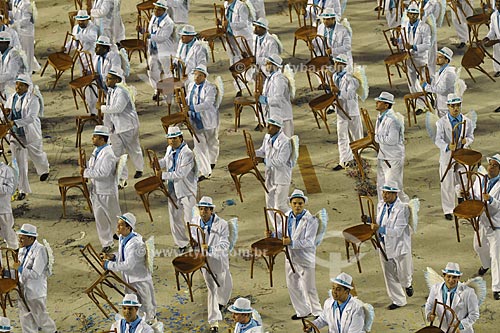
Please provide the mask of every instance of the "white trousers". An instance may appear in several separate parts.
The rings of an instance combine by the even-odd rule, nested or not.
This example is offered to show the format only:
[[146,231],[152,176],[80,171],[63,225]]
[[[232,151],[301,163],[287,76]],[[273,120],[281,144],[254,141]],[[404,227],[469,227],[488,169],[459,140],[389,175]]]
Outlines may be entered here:
[[31,75],[32,71],[37,71],[41,69],[40,65],[36,59],[34,50],[35,46],[35,39],[34,35],[30,35],[18,34],[22,50],[26,53],[26,57],[28,69],[27,67],[25,71]]
[[128,153],[129,157],[134,165],[136,171],[144,171],[144,160],[142,151],[139,139],[139,130],[140,129],[136,128],[125,132],[112,134],[110,138],[111,142],[112,149],[114,153],[117,157],[122,155]]
[[[460,3],[466,15],[464,16],[461,9],[458,9],[458,18],[454,11],[449,11],[451,12],[452,22],[454,26],[458,36],[460,42],[466,43],[469,38],[469,31],[467,23],[466,18],[473,15],[473,10],[467,4],[464,0],[459,0]],[[472,0],[471,3],[472,5]]]
[[7,247],[14,249],[18,249],[18,241],[17,236],[13,229],[14,223],[13,213],[7,213],[5,214],[0,214],[0,236],[4,239],[7,244]]
[[54,321],[50,317],[46,307],[46,297],[32,299],[25,297],[27,303],[29,307],[30,311],[25,307],[24,303],[20,300],[18,301],[18,305],[20,321],[23,333],[38,333],[40,328],[40,332],[49,333],[54,333],[57,329]]
[[97,233],[102,246],[105,247],[113,245],[113,236],[117,221],[117,216],[121,216],[121,211],[117,195],[104,195],[96,194],[93,190],[90,195],[94,213],[94,217],[96,222]]
[[277,184],[272,184],[266,180],[266,186],[269,192],[266,196],[266,207],[278,209],[285,213],[289,208],[288,202],[289,188],[289,184],[285,185]]
[[337,131],[338,139],[339,161],[340,164],[348,162],[354,159],[350,145],[349,145],[351,141],[349,135],[352,137],[352,140],[357,140],[361,138],[363,134],[363,129],[359,114],[356,116],[351,116],[351,121],[342,115],[337,114]]
[[304,267],[292,261],[293,266],[295,270],[295,274],[292,270],[289,261],[285,257],[285,262],[286,282],[292,304],[298,317],[303,317],[311,314],[315,316],[321,315],[322,307],[318,297],[316,286],[315,271],[315,267]]
[[208,176],[212,173],[211,164],[216,164],[219,154],[219,150],[218,128],[208,129],[196,130],[196,134],[201,142],[198,142],[194,137],[194,153],[196,154],[197,158],[199,173],[204,176]]
[[432,44],[428,51],[428,59],[427,66],[429,71],[429,75],[432,79],[433,78],[436,71],[437,48],[437,41],[435,41],[433,45]]
[[[31,193],[28,177],[28,157],[34,164],[37,174],[41,175],[49,172],[49,164],[46,153],[43,150],[43,143],[41,139],[29,143],[23,142],[27,148],[23,148],[16,139],[10,139],[10,148],[12,153],[12,157],[16,159],[19,167],[19,174],[18,191],[24,193]],[[20,140],[25,141],[21,137]]]
[[404,288],[410,287],[412,284],[413,262],[411,253],[406,254],[386,261],[381,252],[379,250],[379,255],[387,291],[389,297],[393,303],[399,306],[403,306],[407,304],[406,295]]
[[492,292],[500,292],[500,230],[493,230],[489,225],[489,221],[487,221],[488,225],[486,228],[484,225],[485,221],[481,221],[480,224],[481,247],[478,247],[477,238],[474,234],[473,241],[473,246],[481,261],[483,268],[491,268],[492,284]]
[[395,186],[401,191],[397,194],[401,201],[406,203],[409,202],[409,197],[405,194],[403,184],[403,174],[404,160],[390,160],[386,161],[390,164],[390,168],[385,161],[386,160],[377,159],[377,186],[378,200],[381,201],[383,200],[381,187],[387,184],[397,185]]
[[[385,14],[388,26],[388,28],[392,28],[396,27],[400,25],[401,17],[401,10],[398,10],[398,15],[396,15],[396,10],[395,8],[391,10],[387,9],[385,10]],[[388,1],[390,0],[385,0]]]
[[223,320],[223,316],[219,309],[219,304],[226,305],[230,298],[233,285],[232,277],[229,268],[229,264],[226,258],[221,260],[209,257],[208,260],[210,267],[216,278],[220,286],[218,288],[212,277],[206,270],[201,270],[206,283],[208,291],[208,296],[207,294],[208,302],[207,306],[208,314],[208,321],[210,325]]
[[[160,56],[157,54],[150,54],[148,59],[149,63],[149,70],[147,71],[149,79],[149,82],[156,94],[157,84],[161,79],[172,76],[170,69],[170,56]],[[164,91],[162,94],[173,93],[173,86],[171,92]]]
[[[139,301],[142,305],[139,311],[144,314],[145,322],[149,322],[153,321],[156,315],[156,308],[157,306],[155,298],[155,293],[152,279],[147,281],[134,282],[128,283],[132,286],[137,290],[136,294]],[[125,288],[125,293],[134,293],[131,289]]]
[[[496,60],[500,62],[500,44],[495,44],[493,47],[493,56]],[[497,62],[493,61],[493,67],[496,73],[500,71],[500,66]]]
[[189,239],[186,228],[187,228],[187,222],[191,222],[192,218],[192,210],[196,203],[196,199],[194,193],[193,195],[185,196],[181,198],[177,198],[174,192],[169,193],[175,202],[178,208],[176,209],[169,199],[168,202],[168,208],[170,227],[173,239],[176,246],[180,248],[188,246],[189,243]]
[[[465,171],[465,168],[459,164],[454,164],[456,165],[452,166],[441,183],[441,200],[443,212],[445,214],[453,214],[453,211],[456,205],[455,196],[459,196],[460,190],[461,188],[459,174],[460,171]],[[445,171],[448,164],[440,163],[439,174],[441,178]],[[464,174],[463,179],[466,183],[466,177]]]
[[96,105],[98,98],[98,90],[96,86],[95,85],[91,85],[85,89],[85,98],[87,106],[88,109],[90,114],[97,115],[98,111],[97,110]]

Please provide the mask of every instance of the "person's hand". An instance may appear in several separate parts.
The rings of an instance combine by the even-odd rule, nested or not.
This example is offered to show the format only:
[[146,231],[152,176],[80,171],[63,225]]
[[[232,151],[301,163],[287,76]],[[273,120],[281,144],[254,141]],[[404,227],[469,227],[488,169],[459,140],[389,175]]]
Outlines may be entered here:
[[304,328],[303,326],[303,332],[310,333],[308,332],[312,332],[312,326],[308,324],[305,324]]
[[11,128],[15,126],[16,126],[15,121],[11,121],[13,120],[9,121],[8,122],[10,128],[11,126]]
[[455,151],[456,147],[456,144],[451,143],[448,145],[448,149],[451,151]]
[[142,34],[143,32],[143,30],[141,26],[139,25],[136,26],[136,31]]
[[336,85],[331,85],[330,87],[332,91],[332,92],[337,94],[340,90],[339,89]]
[[371,228],[373,231],[377,231],[379,229],[379,225],[376,223],[371,223]]
[[17,270],[20,266],[21,264],[19,261],[18,262],[14,262],[13,264],[13,268]]
[[264,162],[264,158],[260,157],[256,157],[256,161],[259,163],[263,163]]
[[98,100],[96,103],[96,109],[100,110],[102,105],[100,101]]
[[264,235],[266,238],[270,238],[272,236],[272,232],[268,230],[267,229],[264,233]]
[[435,314],[431,313],[428,315],[428,318],[429,322],[433,322],[436,316]]
[[488,193],[483,193],[482,198],[483,196],[483,201],[489,201],[491,197]]
[[190,245],[192,248],[196,248],[198,246],[198,242],[196,240],[192,239],[190,241]]
[[208,251],[209,247],[207,244],[202,244],[202,248],[204,251]]
[[283,237],[282,241],[284,246],[290,245],[291,243],[291,239],[288,237]]
[[405,47],[407,50],[411,50],[413,48],[411,44],[407,42],[405,45]]
[[222,24],[225,30],[226,28],[227,30],[227,28],[229,24],[230,23],[226,20],[224,20]]
[[11,109],[9,108],[4,108],[4,112],[6,116],[7,114],[7,116],[11,113]]
[[467,142],[466,138],[463,138],[461,141],[462,145],[465,145]]

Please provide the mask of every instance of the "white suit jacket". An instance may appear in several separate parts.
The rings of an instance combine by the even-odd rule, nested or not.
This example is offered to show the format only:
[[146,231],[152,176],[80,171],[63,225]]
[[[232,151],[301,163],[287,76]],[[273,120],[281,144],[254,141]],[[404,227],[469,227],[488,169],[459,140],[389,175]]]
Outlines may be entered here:
[[364,333],[364,325],[365,317],[363,308],[360,302],[355,298],[351,296],[351,298],[344,309],[340,322],[341,326],[341,331],[338,330],[337,319],[340,318],[340,312],[337,308],[334,314],[333,307],[334,299],[330,296],[324,303],[323,310],[319,317],[312,322],[320,329],[328,325],[328,333]]
[[[233,36],[243,36],[247,41],[252,42],[252,19],[253,19],[250,15],[248,8],[246,4],[239,0],[233,0],[236,2],[233,9],[233,13],[231,19],[228,23],[232,30]],[[228,9],[230,5],[225,0],[224,4],[225,10],[225,14],[227,18]]]
[[14,191],[14,173],[12,168],[0,161],[0,214],[12,214],[11,201],[11,196]]
[[[358,99],[357,90],[359,87],[359,81],[351,74],[353,73],[346,72],[340,80],[338,87],[340,91],[338,95],[338,99],[341,105],[346,112],[351,116],[359,116],[360,112],[359,111]],[[343,113],[338,111],[337,116],[347,119]],[[334,81],[337,85],[338,80],[338,76],[336,72],[334,75]]]
[[189,0],[171,0],[167,2],[170,8],[171,7],[173,12],[172,17],[173,21],[177,24],[187,24],[188,22],[189,4]]
[[[5,51],[7,54],[4,58],[0,57],[0,89],[5,95],[5,90],[8,86],[14,91],[15,84],[15,80],[18,74],[22,73],[24,71],[24,67],[23,62],[18,50],[10,48]],[[0,53],[2,57],[4,55]]]
[[[89,21],[86,28],[81,29],[78,24],[75,24],[72,30],[72,33],[82,46],[82,50],[89,52],[93,56],[95,52],[96,41],[98,37],[98,27],[91,21]],[[67,50],[73,41],[71,39],[66,46]],[[73,50],[77,47],[76,43],[74,41]]]
[[[492,198],[492,202],[488,204],[488,211],[490,215],[492,223],[496,228],[500,228],[500,181],[498,181],[492,188],[489,193]],[[482,200],[482,196],[480,190],[479,179],[476,178],[473,187],[475,199]],[[483,226],[487,229],[491,229],[491,225],[485,212],[481,215],[481,222]],[[483,193],[487,190],[483,185]]]
[[115,175],[118,158],[114,154],[111,146],[108,145],[100,151],[96,160],[95,155],[95,148],[88,162],[88,166],[84,171],[84,178],[90,179],[91,183],[91,192],[94,192],[99,195],[118,195],[118,184]]
[[[164,57],[170,56],[175,54],[175,38],[174,33],[175,25],[173,21],[167,13],[158,26],[158,18],[153,15],[149,24],[148,31],[150,34],[150,40],[156,43],[157,50],[159,56]],[[149,45],[148,49],[151,54],[151,48]],[[156,30],[155,34],[151,33]]]
[[179,40],[176,55],[176,57],[182,59],[185,64],[186,68],[185,73],[190,74],[193,70],[195,68],[200,65],[207,65],[208,54],[206,49],[202,41],[196,40],[186,54],[187,47],[183,45],[182,40]]
[[[449,161],[451,155],[451,151],[446,151],[448,146],[452,141],[452,127],[447,114],[440,118],[436,123],[437,128],[436,131],[435,145],[440,149],[440,163],[447,165]],[[473,128],[472,128],[470,119],[462,114],[463,118],[466,122],[466,128],[465,135],[466,143],[463,148],[468,148],[474,140]]]
[[8,32],[11,38],[11,40],[9,46],[15,48],[21,49],[21,46],[18,34],[15,30],[8,26],[4,24],[3,25],[0,29],[0,31],[3,31]]
[[293,115],[290,97],[289,81],[283,74],[281,71],[278,70],[268,76],[264,82],[262,95],[267,97],[267,105],[262,105],[264,106],[269,118],[277,116],[284,120],[293,120]]
[[[21,119],[15,120],[15,123],[18,128],[23,128],[26,136],[26,141],[29,143],[42,140],[42,136],[41,123],[39,117],[40,104],[38,97],[34,95],[28,91],[26,94],[24,99],[18,98],[15,106],[13,105],[14,97],[17,93],[10,95],[6,103],[6,107],[13,110],[15,108],[17,110],[21,109]],[[10,117],[11,119],[13,113],[11,111]]]
[[252,47],[252,51],[256,59],[256,64],[261,67],[265,66],[268,57],[274,54],[281,54],[279,45],[274,36],[267,31],[264,36],[260,37],[254,33],[253,38],[253,45],[249,45]]
[[265,168],[266,184],[275,185],[273,184],[286,185],[291,184],[292,166],[291,156],[292,152],[292,145],[290,139],[280,130],[277,138],[273,145],[270,134],[266,134],[263,140],[262,146],[256,151],[256,156],[265,158]]
[[437,69],[434,75],[430,84],[425,86],[425,91],[433,93],[436,95],[437,110],[447,110],[447,95],[454,92],[454,87],[456,76],[455,67],[447,65],[441,73],[438,71],[441,69]]
[[[342,8],[340,2],[340,0],[320,0],[318,4],[322,9],[329,8],[333,8],[337,18],[340,19],[340,18],[342,14]],[[315,3],[314,2],[313,0],[308,0],[307,2],[306,13],[306,17],[309,21],[309,15],[312,14],[313,16],[313,21],[318,18],[319,12],[317,13],[315,12],[320,10],[311,6]]]
[[[214,218],[210,234],[208,234],[208,229],[205,230],[205,236],[206,242],[209,247],[208,260],[210,267],[217,273],[225,270],[229,270],[229,229],[227,221],[221,218],[214,213]],[[193,218],[191,223],[201,226],[201,217],[197,216]],[[198,229],[191,227],[190,230],[193,239],[197,241],[197,231]]]
[[12,1],[12,6],[11,17],[14,23],[10,26],[15,30],[16,30],[19,36],[34,36],[35,30],[35,25],[33,15],[33,11],[32,6],[30,0],[22,0],[16,5],[15,1]]
[[177,160],[175,171],[169,172],[169,168],[172,166],[173,160],[172,156],[173,152],[171,146],[168,146],[164,158],[159,161],[162,168],[168,171],[162,171],[162,179],[173,181],[175,194],[178,199],[188,196],[196,196],[197,190],[197,178],[194,154],[187,144],[180,150]]
[[375,130],[375,140],[379,145],[380,147],[378,155],[378,159],[385,160],[399,160],[404,159],[405,155],[404,136],[404,130],[403,125],[397,117],[392,109],[389,109],[384,118],[380,122],[381,114],[378,115]]
[[35,240],[25,258],[26,251],[25,247],[19,249],[18,258],[23,267],[22,273],[19,274],[19,281],[25,296],[28,299],[35,299],[47,296],[47,277],[49,276],[48,261],[48,254],[46,248],[36,240]]
[[[430,0],[425,4],[424,9],[424,11],[422,20],[426,23],[427,18],[431,16],[432,15],[436,21],[440,18],[441,7],[437,0]],[[436,22],[437,27],[440,27],[438,22]]]
[[[452,307],[465,330],[458,330],[462,333],[474,333],[473,325],[479,317],[479,306],[477,297],[473,289],[460,282],[454,295],[451,307]],[[444,282],[442,283],[438,283],[432,286],[426,302],[425,308],[426,318],[432,311],[435,299],[443,303],[443,296],[442,289]],[[439,323],[439,321],[443,312],[443,307],[439,305],[436,308],[436,317],[435,322]],[[443,324],[442,329],[446,330],[448,327],[445,321]],[[446,303],[449,305],[449,298]]]
[[[139,121],[137,113],[128,91],[124,87],[118,84],[113,88],[108,88],[106,103],[106,105],[102,105],[101,110],[103,114],[108,116],[104,118],[105,120],[105,125],[109,127],[113,133],[119,134],[134,129],[139,128]],[[111,124],[106,124],[107,120]]]
[[409,223],[410,212],[408,206],[401,202],[399,198],[396,198],[396,200],[389,215],[387,207],[381,224],[380,217],[385,204],[383,201],[379,202],[377,208],[377,223],[381,226],[385,227],[385,234],[384,238],[385,250],[388,259],[392,259],[402,255],[411,253],[411,233]]
[[125,39],[125,29],[122,20],[120,10],[121,4],[121,0],[94,0],[90,14],[93,19],[101,34],[103,33],[103,29],[108,27],[112,27],[113,36],[107,36],[113,38],[112,42],[118,42]]
[[421,66],[425,65],[428,59],[428,51],[431,46],[431,31],[429,25],[419,20],[415,33],[413,33],[413,30],[409,28],[409,24],[405,26],[407,36],[407,40],[410,45],[416,47],[416,50],[412,49],[410,52],[412,56],[416,66]]
[[[137,327],[135,331],[135,333],[153,333],[154,331],[152,327],[145,322],[144,318],[142,318],[142,319]],[[117,333],[128,333],[128,331],[126,332],[122,332],[121,327],[121,318],[113,323],[111,327],[112,332],[115,328]]]
[[[203,125],[204,129],[216,129],[219,125],[219,111],[216,107],[216,102],[217,90],[216,86],[207,80],[205,80],[200,92],[199,87],[195,87],[194,81],[191,81],[188,86],[186,100],[187,98],[187,102],[191,107],[191,93],[194,87],[193,99],[192,97],[195,112],[200,112]],[[198,96],[199,98],[199,104],[198,101]]]
[[124,280],[128,283],[147,281],[152,280],[151,274],[146,265],[146,247],[141,235],[133,232],[136,235],[127,242],[123,252],[123,236],[120,235],[118,251],[115,255],[115,261],[108,261],[107,268],[108,270],[121,272]]
[[[288,246],[291,258],[293,264],[297,263],[299,266],[314,268],[315,266],[316,249],[315,240],[319,223],[318,219],[306,210],[304,216],[300,219],[299,224],[295,228],[295,218],[292,219],[292,234],[287,236],[291,237],[292,245]],[[291,213],[291,209],[286,215],[289,217]]]
[[330,34],[329,29],[325,27],[324,23],[321,23],[318,27],[317,31],[317,35],[325,38],[327,42],[327,46],[332,50],[330,55],[332,58],[336,57],[340,54],[345,54],[348,58],[348,59],[352,60],[352,37],[349,31],[341,24],[337,22],[333,29],[333,33]]
[[[106,81],[106,77],[108,73],[111,68],[121,68],[122,64],[121,58],[118,52],[112,49],[108,52],[102,57],[96,54],[93,57],[93,65],[97,75],[99,74],[103,84],[105,85]],[[100,64],[100,69],[99,66],[99,62]]]
[[491,14],[490,19],[489,33],[485,36],[491,40],[493,40],[500,39],[500,30],[498,22],[499,16],[499,12],[496,10]]

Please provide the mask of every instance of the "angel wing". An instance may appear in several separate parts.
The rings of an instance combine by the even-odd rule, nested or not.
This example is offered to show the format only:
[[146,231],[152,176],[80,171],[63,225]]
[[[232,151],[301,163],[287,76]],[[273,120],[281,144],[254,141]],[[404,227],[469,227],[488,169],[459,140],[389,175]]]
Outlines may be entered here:
[[275,34],[271,34],[271,37],[275,40],[278,45],[278,54],[281,54],[283,52],[284,48],[282,43],[278,36]]
[[31,4],[32,14],[33,22],[34,24],[37,20],[38,16],[38,10],[36,4],[36,3],[34,0]]
[[477,171],[480,174],[484,176],[485,175],[487,175],[487,171],[485,167],[482,165],[480,165]]
[[33,95],[37,97],[39,101],[39,107],[40,107],[39,112],[39,116],[41,119],[44,115],[44,101],[43,97],[41,93],[38,85],[33,85]]
[[123,89],[127,92],[132,102],[133,107],[135,108],[135,101],[137,93],[137,89],[133,86],[129,85],[122,81],[122,82],[116,84],[117,86],[122,88]]
[[358,301],[362,303],[362,305],[365,317],[364,326],[364,328],[363,328],[365,332],[370,332],[371,330],[372,325],[374,321],[375,314],[374,309],[372,305],[368,303],[365,303],[358,299]]
[[476,129],[477,117],[478,117],[476,112],[474,111],[476,110],[470,110],[465,116],[471,120],[471,124],[469,125],[471,126],[473,131]]
[[14,176],[13,193],[12,191],[11,195],[14,195],[18,187],[19,177],[19,165],[18,167],[17,159],[13,158],[9,165],[13,170]]
[[431,45],[434,45],[435,41],[436,43],[437,34],[437,30],[436,21],[433,14],[432,16],[432,14],[428,16],[425,23],[426,23],[429,25],[431,32]]
[[342,16],[346,8],[347,4],[347,0],[341,0],[341,14]]
[[366,74],[366,66],[356,65],[353,69],[353,77],[355,77],[359,82],[359,86],[357,90],[357,93],[360,98],[363,102],[365,101],[369,94],[369,86]]
[[126,154],[122,154],[124,155],[121,155],[117,163],[115,177],[116,183],[120,184],[122,174],[124,170],[127,166],[127,161],[128,155]]
[[283,71],[283,75],[288,79],[288,82],[290,94],[290,98],[293,99],[295,98],[296,89],[295,82],[295,74],[292,69],[288,64],[286,64]]
[[46,239],[43,239],[43,244],[46,249],[48,257],[48,266],[47,264],[48,272],[48,276],[52,275],[53,271],[53,267],[55,260],[53,253],[53,251],[50,245]]
[[352,29],[350,24],[348,20],[346,19],[348,18],[343,18],[341,22],[341,23],[348,31],[350,35],[351,37],[352,35]]
[[194,43],[197,44],[199,44],[203,49],[205,53],[206,58],[208,59],[208,56],[211,51],[210,48],[209,43],[205,40],[198,40]]
[[429,136],[433,143],[435,142],[437,127],[436,123],[439,119],[439,118],[436,113],[431,112],[427,112],[426,115],[426,128]]
[[412,221],[411,226],[414,232],[417,232],[418,220],[418,214],[420,207],[420,203],[419,198],[414,198],[409,201],[408,206],[410,210]]
[[323,208],[315,214],[315,217],[319,219],[319,224],[316,235],[315,241],[315,245],[318,246],[320,245],[323,239],[327,229],[328,219],[329,219],[327,211],[325,208]]
[[454,84],[454,93],[459,96],[463,96],[463,95],[467,88],[467,85],[466,85],[464,80],[460,78],[462,67],[458,67],[458,68],[456,71],[456,76]]
[[440,27],[442,26],[446,12],[447,6],[447,0],[439,0],[438,3],[440,7],[439,17],[437,19],[437,26]]
[[263,326],[263,324],[261,316],[257,310],[253,309],[252,314],[252,319],[253,319],[259,323],[261,325],[259,326]]
[[[198,166],[202,164],[201,163],[198,153],[197,155],[197,151],[196,146],[194,150],[193,148],[194,162],[194,169],[195,175],[198,175],[199,171],[200,171]],[[199,175],[202,176],[208,177],[210,175]]]
[[25,71],[28,67],[29,69],[27,55],[25,51],[20,48],[15,48],[10,52],[17,52],[21,58],[22,64],[21,64],[23,67]]
[[467,280],[468,281],[464,284],[472,288],[475,292],[478,299],[479,306],[483,303],[486,298],[487,291],[486,288],[486,282],[482,277],[478,276]]
[[292,146],[291,163],[292,168],[296,165],[299,157],[299,144],[300,146],[299,138],[297,135],[293,135],[290,139]]
[[216,87],[217,92],[216,101],[216,108],[218,109],[220,106],[222,102],[224,94],[224,85],[221,76],[217,76],[214,83]]
[[233,250],[238,238],[238,218],[234,217],[236,218],[233,218],[228,221],[229,231],[229,243],[230,243],[229,247],[229,251]]
[[435,271],[430,267],[427,267],[425,272],[424,273],[425,280],[428,288],[430,290],[433,285],[444,282],[444,278]]
[[119,53],[121,60],[121,67],[124,73],[124,76],[128,77],[130,73],[130,63],[128,55],[125,48],[121,48],[119,51]]
[[152,272],[153,274],[154,267],[155,247],[154,239],[154,235],[150,237],[149,237],[147,241],[145,242],[146,250],[146,265],[151,274]]

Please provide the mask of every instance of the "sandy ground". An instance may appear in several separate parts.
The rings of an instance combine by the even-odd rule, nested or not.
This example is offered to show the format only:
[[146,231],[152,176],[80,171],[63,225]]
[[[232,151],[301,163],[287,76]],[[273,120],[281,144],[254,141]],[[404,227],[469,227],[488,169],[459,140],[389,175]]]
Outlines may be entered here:
[[[320,93],[310,93],[304,72],[296,75],[297,94],[294,109],[295,130],[310,153],[315,171],[321,185],[321,193],[309,194],[310,210],[314,212],[325,206],[330,216],[328,233],[318,250],[317,284],[321,301],[325,299],[330,286],[329,278],[344,270],[353,276],[360,298],[374,305],[376,316],[372,332],[412,332],[424,326],[421,310],[428,293],[423,276],[426,265],[440,270],[449,261],[459,262],[466,279],[475,273],[480,264],[472,248],[473,229],[464,225],[460,230],[463,242],[457,243],[453,223],[443,219],[440,203],[438,169],[438,151],[427,135],[424,117],[419,116],[418,125],[406,128],[405,192],[421,199],[420,223],[418,231],[413,237],[414,281],[415,294],[406,307],[390,312],[385,309],[390,302],[387,296],[377,253],[367,244],[362,247],[362,274],[358,273],[355,263],[346,261],[342,230],[359,222],[359,211],[355,189],[356,181],[344,172],[330,172],[338,157],[334,116],[330,117],[332,134],[317,128],[306,102]],[[49,91],[54,78],[52,69],[48,68],[45,76],[34,75],[35,82],[40,85],[45,99],[45,116],[43,120],[44,146],[52,166],[49,181],[41,184],[32,169],[30,176],[33,192],[25,201],[12,203],[16,213],[16,228],[27,222],[38,225],[40,235],[51,243],[56,257],[54,274],[49,280],[48,308],[60,332],[96,332],[108,329],[113,320],[104,318],[83,292],[96,277],[82,259],[79,249],[89,242],[99,247],[93,219],[79,193],[69,197],[67,218],[63,218],[57,184],[57,178],[77,174],[77,152],[74,147],[75,134],[74,115],[85,113],[83,109],[75,110],[69,86],[69,72],[64,74],[55,90]],[[271,332],[301,332],[301,324],[288,319],[293,313],[285,283],[283,255],[278,258],[274,274],[274,287],[270,288],[263,261],[257,262],[254,279],[250,279],[250,263],[244,255],[251,243],[262,237],[264,228],[262,209],[265,203],[263,189],[252,176],[243,178],[244,203],[240,202],[226,167],[229,162],[245,156],[242,130],[234,131],[232,99],[235,93],[229,76],[227,57],[220,44],[216,44],[216,62],[208,64],[211,78],[221,74],[227,90],[221,109],[220,137],[221,145],[220,158],[211,179],[200,184],[200,195],[212,195],[217,206],[216,212],[225,218],[238,217],[240,234],[236,249],[240,252],[231,257],[231,270],[234,281],[233,296],[251,296],[256,309],[261,313],[267,330]],[[168,225],[165,198],[158,194],[151,196],[152,210],[155,222],[151,224],[133,187],[134,181],[129,181],[129,187],[119,192],[122,212],[131,211],[138,217],[137,231],[146,237],[155,235],[157,248],[163,255],[156,257],[154,277],[159,317],[165,324],[165,332],[207,332],[206,291],[200,274],[196,275],[194,283],[195,303],[190,302],[186,288],[176,291],[174,271],[171,264],[173,244]],[[366,65],[370,88],[370,97],[361,105],[371,110],[372,119],[376,117],[373,98],[383,90],[389,90],[398,97],[395,110],[404,112],[403,96],[408,90],[405,81],[394,76],[394,89],[389,87],[382,59],[389,53],[382,34],[386,20],[377,21],[373,2],[355,1],[349,2],[345,13],[353,27],[353,54],[355,62]],[[476,84],[463,71],[462,76],[469,87],[464,97],[464,110],[475,109],[479,114],[474,147],[487,156],[497,153],[497,122],[500,115],[492,112],[498,105],[493,94],[499,85],[475,71]],[[137,76],[145,73],[145,66],[135,55],[132,60],[133,73],[127,82],[138,88],[137,107],[140,116],[142,145],[163,154],[166,144],[159,118],[167,113],[165,106],[156,107],[151,100],[152,89]],[[39,14],[36,33],[36,54],[43,65],[48,54],[59,48],[69,27],[66,13],[74,8],[72,2],[42,0],[37,2]],[[282,58],[295,65],[308,61],[309,54],[302,42],[298,43],[296,58],[292,58],[293,32],[297,26],[296,16],[290,24],[286,3],[282,1],[266,1],[266,7],[272,33],[279,35],[286,49]],[[481,307],[481,317],[475,325],[476,332],[495,332],[495,316],[500,310],[500,302],[494,302],[490,289],[487,299]],[[190,20],[199,31],[213,25],[212,1],[193,0]],[[446,26],[439,31],[439,46],[451,46],[457,54],[453,63],[457,65],[463,52],[453,46],[457,41],[452,29]],[[135,24],[135,2],[123,2],[122,9],[128,37],[132,37]],[[242,129],[250,130],[256,145],[260,145],[264,133],[254,132],[253,116],[246,110],[242,117]],[[91,126],[87,126],[83,136],[84,148],[91,154]],[[305,188],[299,169],[295,168],[292,188]],[[16,309],[8,308],[8,314],[13,321],[14,332],[20,332]],[[229,313],[225,313],[226,323],[221,323],[221,331],[225,331],[231,321]],[[492,73],[491,60],[483,66]],[[112,300],[117,303],[122,299],[117,295],[112,295]],[[492,276],[485,276],[489,288]],[[368,155],[372,165],[374,155]],[[187,135],[190,146],[193,140]]]

